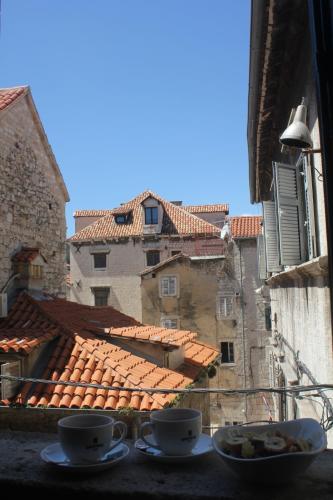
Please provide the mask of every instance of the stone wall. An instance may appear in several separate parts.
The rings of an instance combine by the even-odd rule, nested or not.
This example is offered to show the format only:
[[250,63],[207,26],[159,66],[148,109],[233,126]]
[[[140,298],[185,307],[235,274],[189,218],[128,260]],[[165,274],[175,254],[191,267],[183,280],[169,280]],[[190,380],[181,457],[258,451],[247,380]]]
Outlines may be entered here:
[[[155,276],[147,275],[142,277],[142,294],[143,322],[160,326],[162,318],[178,319],[178,328],[198,332],[198,340],[221,349],[221,342],[232,342],[234,346],[234,363],[221,364],[216,367],[217,375],[208,382],[211,388],[269,387],[269,371],[268,364],[270,331],[266,331],[265,307],[264,298],[254,292],[262,285],[258,279],[256,239],[244,239],[230,244],[225,259],[201,260],[191,261],[187,259],[177,260],[154,272]],[[240,422],[258,420],[269,420],[269,408],[274,416],[274,406],[271,399],[267,395],[261,394],[246,398],[242,396],[224,396],[215,394],[210,397],[211,426],[223,425],[227,422]],[[217,295],[226,291],[233,293],[233,314],[228,318],[221,319],[217,315]],[[177,297],[161,297],[159,291],[160,279],[164,276],[177,276],[179,291]]]
[[[160,250],[160,262],[172,256],[172,251],[181,251],[190,255],[220,253],[224,250],[224,242],[218,238],[207,239],[203,238],[193,239],[195,238],[186,239],[171,237],[158,237],[154,238],[132,238],[95,245],[91,244],[70,244],[70,256],[72,285],[70,291],[70,300],[89,305],[94,305],[93,287],[110,287],[110,292],[108,304],[140,321],[142,320],[141,299],[141,280],[139,273],[147,269],[146,262],[146,253],[150,250]],[[97,246],[100,251],[104,247],[107,254],[107,266],[105,270],[97,270],[93,268],[93,258],[92,253]]]
[[38,247],[46,260],[44,286],[50,292],[64,296],[65,288],[64,276],[65,272],[65,238],[66,234],[65,211],[65,197],[51,163],[31,109],[28,102],[28,97],[25,97],[0,114],[1,133],[0,138],[0,205],[1,227],[0,250],[0,289],[4,286],[12,273],[12,266],[11,257],[21,246]]

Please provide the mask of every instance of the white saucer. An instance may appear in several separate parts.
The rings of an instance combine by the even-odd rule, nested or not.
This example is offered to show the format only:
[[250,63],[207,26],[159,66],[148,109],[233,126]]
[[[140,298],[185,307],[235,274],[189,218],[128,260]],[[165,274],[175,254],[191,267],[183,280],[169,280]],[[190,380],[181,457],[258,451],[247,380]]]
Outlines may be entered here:
[[147,435],[149,436],[145,436],[146,440],[151,443],[150,447],[146,445],[142,439],[138,439],[135,443],[135,447],[141,454],[154,460],[162,461],[164,462],[175,463],[193,460],[200,456],[200,457],[209,453],[213,451],[212,438],[206,434],[201,434],[201,436],[189,455],[173,456],[167,455],[160,450],[155,447],[156,443],[152,434]]
[[129,452],[129,448],[125,443],[121,443],[116,446],[109,452],[107,454],[102,461],[90,464],[72,464],[65,454],[59,442],[57,442],[48,446],[41,451],[40,456],[45,463],[54,465],[61,468],[75,470],[75,471],[94,472],[105,470],[112,467],[125,458]]

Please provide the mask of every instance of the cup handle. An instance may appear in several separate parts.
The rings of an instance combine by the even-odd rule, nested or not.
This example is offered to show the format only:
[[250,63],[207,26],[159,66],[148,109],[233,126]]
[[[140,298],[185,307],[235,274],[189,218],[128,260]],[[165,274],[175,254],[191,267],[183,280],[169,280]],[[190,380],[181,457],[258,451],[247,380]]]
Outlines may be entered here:
[[154,445],[146,440],[143,433],[144,429],[149,428],[147,427],[152,428],[153,426],[152,422],[146,422],[142,424],[140,428],[140,437],[145,444],[147,444],[147,446],[152,447],[159,449],[161,448],[159,446],[154,444]]
[[127,432],[127,427],[126,423],[121,421],[118,421],[114,423],[114,428],[116,427],[120,428],[120,432],[121,434],[119,438],[115,441],[112,442],[112,445],[110,449],[112,449],[116,446],[122,441],[123,441],[126,436]]

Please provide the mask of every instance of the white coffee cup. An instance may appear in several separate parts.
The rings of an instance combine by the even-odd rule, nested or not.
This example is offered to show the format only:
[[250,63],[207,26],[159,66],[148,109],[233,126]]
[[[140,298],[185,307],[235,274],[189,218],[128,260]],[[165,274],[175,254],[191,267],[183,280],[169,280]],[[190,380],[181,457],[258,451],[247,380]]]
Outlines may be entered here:
[[[76,463],[80,464],[87,463],[93,463],[101,461],[109,451],[119,444],[125,438],[127,431],[127,427],[125,423],[120,421],[116,421],[111,417],[98,414],[84,414],[82,415],[74,415],[60,419],[58,422],[58,433],[61,446],[66,455],[72,463]],[[113,431],[117,426],[120,430],[120,438],[113,441]]]
[[202,413],[198,410],[187,408],[171,408],[152,412],[150,416],[150,422],[146,422],[142,424],[140,430],[141,438],[148,446],[152,446],[151,442],[147,441],[143,433],[147,429],[151,429],[156,444],[152,445],[159,449],[166,455],[180,456],[189,454],[199,440],[202,429]]

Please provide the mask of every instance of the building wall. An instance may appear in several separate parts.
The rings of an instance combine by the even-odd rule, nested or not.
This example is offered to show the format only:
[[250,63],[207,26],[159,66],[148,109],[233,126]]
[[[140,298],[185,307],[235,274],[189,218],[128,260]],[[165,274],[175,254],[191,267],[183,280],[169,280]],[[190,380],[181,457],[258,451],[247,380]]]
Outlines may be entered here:
[[[299,266],[285,267],[283,272],[275,274],[268,282],[270,289],[274,335],[282,335],[288,344],[282,343],[285,356],[280,359],[281,343],[277,343],[270,366],[271,371],[275,372],[275,383],[282,386],[292,379],[297,380],[300,374],[296,365],[295,356],[304,365],[313,379],[322,384],[332,381],[332,330],[330,312],[329,279],[326,261],[327,249],[325,210],[321,157],[320,152],[308,156],[312,166],[313,199],[309,209],[313,211],[314,219],[313,234],[316,240],[315,257]],[[320,149],[320,142],[315,88],[311,64],[310,37],[305,35],[302,39],[303,46],[296,63],[288,76],[288,82],[281,82],[281,92],[280,99],[276,99],[276,129],[282,132],[286,127],[291,108],[296,107],[304,95],[307,108],[307,121],[313,142],[313,149]],[[320,420],[322,416],[322,398],[316,398],[317,403],[302,399],[293,400],[288,396],[286,405],[281,405],[280,398],[275,398],[276,406],[280,414],[280,418],[289,418],[313,416]],[[273,160],[295,165],[301,153],[290,149],[283,154],[278,140],[272,144],[268,144]],[[311,379],[304,374],[299,380],[301,384],[312,384]],[[333,445],[332,431],[328,432],[329,446]],[[329,409],[331,416],[333,416],[333,409]],[[280,372],[279,380],[276,376]]]
[[[322,259],[317,259],[316,263],[305,264],[292,272],[287,272],[270,279],[273,317],[273,332],[282,336],[282,342],[278,341],[275,351],[277,366],[281,368],[285,376],[285,384],[289,386],[292,379],[297,380],[300,385],[325,384],[330,384],[333,379],[332,338],[331,327],[330,295],[327,271],[320,263]],[[285,417],[289,419],[297,417],[310,417],[321,420],[323,411],[322,405],[324,400],[317,397],[315,402],[305,398],[301,400],[288,398]],[[329,446],[333,446],[333,433],[331,429],[328,433]],[[333,397],[332,391],[324,391],[329,399]],[[282,347],[284,354],[283,358],[278,357]],[[297,363],[301,362],[301,368]],[[301,370],[304,365],[305,371]],[[332,406],[330,410],[332,415]]]
[[65,210],[65,198],[43,144],[27,102],[27,97],[25,97],[0,114],[0,119],[1,132],[0,137],[0,203],[1,227],[0,252],[0,288],[2,288],[12,274],[12,267],[11,256],[22,246],[39,247],[47,262],[45,266],[45,288],[52,293],[64,295],[65,289],[65,241],[66,233]]
[[198,213],[192,212],[193,214],[202,219],[218,227],[222,228],[224,225],[225,220],[226,216],[225,212],[200,212]]
[[[198,239],[192,238],[186,239],[174,237],[161,237],[157,235],[150,238],[125,239],[118,242],[111,242],[103,244],[70,244],[70,269],[72,286],[70,288],[70,300],[89,305],[94,305],[94,297],[91,287],[110,287],[109,304],[122,312],[142,321],[141,300],[141,280],[139,273],[146,269],[146,253],[150,250],[160,250],[160,262],[172,256],[172,251],[181,251],[190,255],[220,253],[224,251],[224,241],[218,238],[202,238]],[[108,253],[106,270],[97,270],[93,268],[93,259],[92,254],[96,249],[100,251],[104,248]]]
[[[232,342],[234,346],[235,363],[220,364],[216,367],[217,373],[209,382],[210,388],[236,388],[269,386],[268,354],[270,350],[269,343],[270,332],[266,330],[265,319],[265,306],[263,297],[253,292],[262,285],[257,278],[257,264],[256,239],[246,239],[230,244],[226,259],[191,261],[187,259],[177,260],[154,272],[155,278],[151,274],[142,276],[142,294],[143,322],[160,326],[161,318],[179,318],[178,328],[197,332],[199,341],[213,345],[220,351],[221,342]],[[212,427],[224,425],[226,421],[235,422],[269,419],[268,405],[274,415],[274,407],[270,398],[263,399],[263,393],[252,397],[224,396],[215,394],[210,397],[210,414]],[[228,319],[218,319],[216,312],[217,293],[227,289],[234,291],[234,314]],[[178,297],[160,297],[159,288],[160,279],[164,276],[177,276],[179,289]]]

